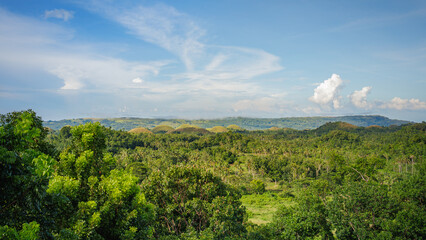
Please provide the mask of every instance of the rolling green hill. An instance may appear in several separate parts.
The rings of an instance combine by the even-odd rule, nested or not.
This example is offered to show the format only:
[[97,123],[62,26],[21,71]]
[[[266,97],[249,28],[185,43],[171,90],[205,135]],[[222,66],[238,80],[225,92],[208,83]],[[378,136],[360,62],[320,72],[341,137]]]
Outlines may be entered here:
[[272,127],[297,129],[298,130],[318,128],[328,122],[345,122],[357,126],[365,127],[374,125],[381,126],[400,125],[410,123],[407,121],[391,119],[383,116],[373,115],[366,115],[364,116],[353,116],[331,117],[302,117],[280,118],[252,118],[236,117],[219,119],[203,120],[166,119],[132,118],[90,118],[68,119],[56,121],[45,121],[44,126],[52,129],[57,130],[67,125],[73,126],[83,124],[89,122],[99,122],[103,125],[117,130],[122,129],[128,131],[134,128],[142,127],[150,129],[160,125],[164,125],[176,128],[184,124],[188,124],[193,126],[197,126],[203,128],[212,128],[216,126],[222,126],[237,125],[246,130],[261,130],[268,129]]

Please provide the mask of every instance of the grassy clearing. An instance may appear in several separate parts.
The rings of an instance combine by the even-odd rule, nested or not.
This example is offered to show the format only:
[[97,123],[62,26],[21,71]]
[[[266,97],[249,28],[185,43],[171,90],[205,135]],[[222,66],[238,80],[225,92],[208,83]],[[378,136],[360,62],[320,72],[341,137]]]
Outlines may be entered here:
[[274,214],[279,207],[283,205],[288,206],[292,205],[293,203],[291,198],[283,197],[279,194],[271,192],[266,192],[262,194],[242,195],[241,201],[246,208],[248,215],[248,221],[258,225],[262,224],[266,224],[271,222]]

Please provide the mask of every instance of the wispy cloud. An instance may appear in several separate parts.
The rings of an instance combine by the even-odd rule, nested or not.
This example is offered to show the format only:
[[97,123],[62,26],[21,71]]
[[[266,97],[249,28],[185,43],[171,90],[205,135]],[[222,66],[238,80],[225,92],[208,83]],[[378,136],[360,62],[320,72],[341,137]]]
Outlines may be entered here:
[[[215,46],[207,48],[211,52],[212,57],[207,57],[207,60],[211,59],[205,67],[201,67],[201,70],[197,71],[187,72],[179,74],[175,74],[174,78],[177,80],[187,80],[193,82],[205,82],[207,86],[211,82],[215,82],[220,85],[239,85],[243,86],[247,80],[253,79],[259,76],[284,69],[279,65],[279,58],[262,50],[237,47],[229,47]],[[233,90],[237,91],[242,88],[236,86]]]
[[[155,76],[159,73],[161,67],[167,65],[170,61],[136,62],[127,61],[122,59],[105,56],[96,52],[86,45],[83,49],[76,43],[68,41],[72,36],[73,30],[60,27],[57,25],[13,14],[5,10],[0,9],[0,50],[2,53],[0,56],[0,66],[13,66],[21,71],[38,72],[42,71],[46,74],[50,74],[63,81],[62,90],[73,90],[80,89],[84,87],[103,89],[108,89],[127,86],[131,84],[133,79],[140,77]],[[27,81],[32,81],[31,78]]]
[[252,111],[263,112],[269,112],[277,110],[276,103],[275,99],[274,99],[270,97],[261,97],[263,98],[251,99],[247,99],[241,100],[232,105],[234,111],[237,112],[248,110]]
[[342,86],[343,82],[339,75],[335,74],[331,74],[333,75],[328,79],[321,83],[314,91],[314,95],[309,98],[309,100],[320,105],[325,107],[329,107],[330,103],[332,103],[332,106],[336,109],[341,108],[341,97],[339,94],[340,89]]
[[53,10],[46,10],[44,14],[44,18],[46,19],[51,18],[63,19],[61,20],[67,21],[73,18],[74,17],[74,13],[73,11],[69,11],[64,9],[55,9]]
[[206,33],[188,16],[178,11],[173,7],[162,4],[159,4],[151,7],[139,6],[132,9],[122,9],[116,12],[110,8],[107,12],[108,16],[129,29],[131,33],[143,40],[159,46],[177,55],[184,63],[188,70],[194,69],[194,58],[203,52],[204,45],[199,39]]
[[422,101],[418,99],[402,99],[398,97],[394,97],[391,101],[383,103],[377,107],[384,109],[407,110],[426,110],[426,102]]
[[[141,83],[134,81],[132,87],[140,90],[140,94],[137,98],[143,101],[162,102],[169,101],[169,106],[173,106],[177,109],[198,109],[198,105],[202,103],[204,108],[215,109],[221,108],[233,111],[232,105],[242,99],[255,98],[262,98],[262,88],[256,79],[263,75],[282,70],[279,57],[260,49],[247,48],[238,46],[228,46],[212,45],[202,41],[207,32],[194,19],[172,7],[164,4],[159,4],[152,6],[143,6],[139,5],[125,8],[96,1],[92,1],[84,6],[90,10],[120,24],[133,35],[144,41],[158,46],[177,56],[185,66],[185,70],[169,73],[170,80],[156,81],[151,81],[145,78]],[[218,104],[219,97],[223,104]],[[198,101],[191,101],[198,98]]]
[[372,28],[376,27],[380,25],[387,24],[403,20],[407,18],[421,17],[426,15],[426,8],[423,8],[408,12],[395,14],[394,13],[380,16],[373,16],[356,19],[342,24],[328,30],[331,32],[337,32],[356,29],[357,28]]
[[[259,111],[276,113],[282,106],[283,98],[265,92],[254,78],[282,69],[279,63],[279,58],[262,50],[238,47],[216,46],[204,46],[202,60],[194,65],[196,69],[191,71],[186,70],[163,73],[162,69],[166,66],[176,63],[170,60],[144,62],[130,61],[104,55],[89,43],[85,43],[84,47],[73,41],[73,30],[49,22],[23,17],[4,11],[6,14],[0,15],[0,51],[0,67],[6,68],[11,65],[19,68],[19,72],[25,72],[32,77],[25,80],[30,83],[45,77],[49,82],[46,86],[74,102],[77,96],[82,99],[88,99],[89,95],[103,96],[102,109],[107,109],[109,104],[116,109],[127,106],[127,113],[138,113],[145,109],[159,109],[157,114],[182,114],[182,116],[193,116],[195,112],[201,116],[223,116],[242,113]],[[96,109],[96,98],[92,97],[93,103],[92,108]],[[246,108],[255,106],[255,110]],[[110,101],[108,105],[104,103]]]
[[200,26],[194,19],[172,7],[164,4],[159,4],[149,7],[138,5],[131,8],[117,8],[112,5],[93,1],[87,7],[117,22],[129,30],[133,34],[142,40],[156,45],[178,56],[186,67],[187,71],[183,74],[177,74],[177,77],[186,77],[189,79],[200,77],[210,79],[225,79],[230,80],[235,78],[244,79],[249,79],[261,75],[281,70],[278,57],[264,51],[263,50],[231,46],[220,46],[207,44],[201,40],[206,35],[207,31]]

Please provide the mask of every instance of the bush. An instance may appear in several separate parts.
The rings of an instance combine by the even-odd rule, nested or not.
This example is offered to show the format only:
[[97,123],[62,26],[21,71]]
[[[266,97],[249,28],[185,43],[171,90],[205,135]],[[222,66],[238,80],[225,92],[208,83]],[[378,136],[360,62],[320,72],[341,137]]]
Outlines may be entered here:
[[251,181],[250,184],[251,187],[253,192],[257,194],[263,194],[265,191],[265,184],[260,180],[255,179]]

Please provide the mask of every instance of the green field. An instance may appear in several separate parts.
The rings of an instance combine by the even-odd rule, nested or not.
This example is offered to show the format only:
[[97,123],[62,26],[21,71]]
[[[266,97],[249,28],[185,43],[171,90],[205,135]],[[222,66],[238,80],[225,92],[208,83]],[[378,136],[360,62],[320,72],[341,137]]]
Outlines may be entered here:
[[291,198],[281,196],[281,193],[276,193],[268,191],[263,194],[259,194],[243,195],[241,200],[246,209],[248,217],[248,221],[258,225],[265,224],[272,222],[273,216],[277,209],[281,206],[290,206],[294,204]]

